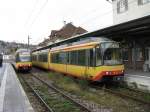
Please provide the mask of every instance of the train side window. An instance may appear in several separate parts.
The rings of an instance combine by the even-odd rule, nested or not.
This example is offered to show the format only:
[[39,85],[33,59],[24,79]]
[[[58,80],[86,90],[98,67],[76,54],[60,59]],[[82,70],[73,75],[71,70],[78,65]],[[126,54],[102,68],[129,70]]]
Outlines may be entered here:
[[46,54],[43,54],[42,58],[43,56],[43,62],[47,62],[48,60],[48,54],[44,53]]
[[59,53],[56,53],[55,56],[55,63],[60,63],[59,58]]
[[79,50],[78,53],[78,65],[85,66],[86,66],[86,58],[87,60],[86,55],[86,50]]
[[35,60],[38,61],[38,56],[37,54]]
[[35,58],[34,57],[36,56],[32,55],[32,60],[35,61]]
[[51,56],[51,62],[53,63],[57,63],[57,59],[58,61],[57,57],[58,58],[56,53],[53,53]]
[[67,52],[66,51],[66,55],[67,61],[66,59],[66,64],[70,64],[70,55],[69,54],[71,53]]
[[70,54],[70,64],[77,65],[78,64],[77,61],[77,51],[71,51]]
[[32,61],[37,61],[37,55],[33,55],[32,57]]
[[66,58],[67,56],[65,52],[61,52],[63,53],[59,53],[59,59],[60,63],[65,64],[66,64]]

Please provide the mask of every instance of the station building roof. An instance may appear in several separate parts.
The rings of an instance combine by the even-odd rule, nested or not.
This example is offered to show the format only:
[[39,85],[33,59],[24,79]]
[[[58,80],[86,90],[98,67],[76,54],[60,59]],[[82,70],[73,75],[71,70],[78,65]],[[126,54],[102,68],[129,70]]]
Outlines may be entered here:
[[84,39],[88,37],[99,37],[104,36],[112,39],[116,38],[120,38],[127,37],[127,36],[131,38],[141,38],[150,36],[150,15],[148,16],[147,16],[133,20],[123,23],[111,26],[105,28],[90,32],[75,36],[68,39],[66,39],[61,41],[47,46],[34,50],[35,51],[46,49],[57,46],[65,44],[70,43],[81,40],[82,39]]

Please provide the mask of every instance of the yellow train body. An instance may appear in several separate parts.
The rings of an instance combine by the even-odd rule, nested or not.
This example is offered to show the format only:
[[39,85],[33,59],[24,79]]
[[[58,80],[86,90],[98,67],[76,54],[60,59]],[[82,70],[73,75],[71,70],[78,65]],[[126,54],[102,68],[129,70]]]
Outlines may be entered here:
[[[49,69],[52,70],[62,73],[74,76],[74,77],[83,78],[90,80],[96,81],[100,80],[103,76],[111,77],[121,75],[123,75],[124,71],[124,66],[122,65],[116,65],[115,67],[113,66],[107,66],[91,67],[80,66],[74,65],[70,65],[56,64],[50,63]],[[108,72],[108,74],[105,73]]]
[[71,75],[75,77],[82,78],[89,80],[96,81],[100,81],[103,77],[107,77],[122,76],[124,75],[124,66],[123,64],[111,65],[92,66],[86,66],[76,65],[68,63],[57,63],[52,61],[52,56],[53,54],[62,53],[66,53],[74,51],[87,50],[92,49],[96,47],[98,43],[96,42],[91,42],[87,44],[77,45],[76,45],[69,47],[62,48],[56,49],[47,50],[47,62],[42,62],[38,61],[38,55],[42,53],[43,52],[34,52],[33,55],[37,56],[37,59],[35,60],[33,60],[33,65],[36,66],[40,67],[45,69],[52,70],[66,74]]
[[15,61],[14,66],[16,70],[21,71],[19,70],[26,71],[30,71],[32,68],[31,54],[29,50],[27,49],[18,49],[16,52],[15,57]]

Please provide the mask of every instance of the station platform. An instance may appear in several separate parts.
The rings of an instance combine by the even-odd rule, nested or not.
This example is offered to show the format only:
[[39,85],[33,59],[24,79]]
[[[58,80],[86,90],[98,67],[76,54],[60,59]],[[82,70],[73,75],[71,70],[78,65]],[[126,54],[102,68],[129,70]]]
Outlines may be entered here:
[[34,111],[24,91],[20,83],[12,66],[8,63],[4,63],[2,68],[1,66],[0,69],[0,112],[34,112]]
[[130,86],[135,86],[135,87],[143,90],[147,90],[150,91],[150,72],[144,72],[141,70],[126,70],[125,76],[125,80],[129,85]]

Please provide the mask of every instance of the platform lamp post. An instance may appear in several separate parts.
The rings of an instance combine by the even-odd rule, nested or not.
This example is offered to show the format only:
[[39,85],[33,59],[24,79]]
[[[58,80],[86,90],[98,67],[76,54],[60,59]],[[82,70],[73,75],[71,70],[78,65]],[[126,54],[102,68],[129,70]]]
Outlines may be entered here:
[[29,50],[30,40],[31,39],[29,35],[28,36],[28,48]]

